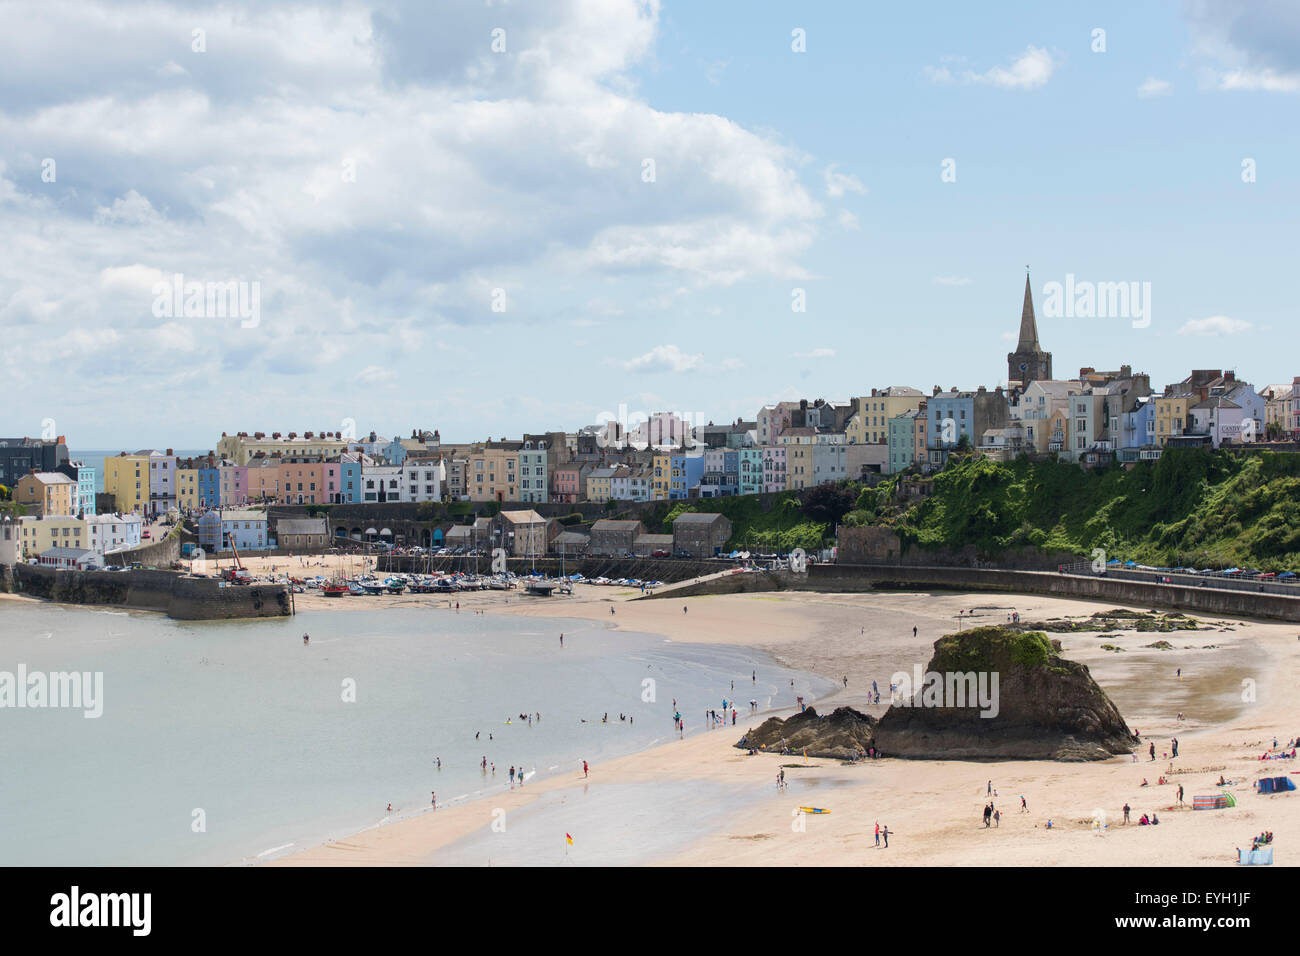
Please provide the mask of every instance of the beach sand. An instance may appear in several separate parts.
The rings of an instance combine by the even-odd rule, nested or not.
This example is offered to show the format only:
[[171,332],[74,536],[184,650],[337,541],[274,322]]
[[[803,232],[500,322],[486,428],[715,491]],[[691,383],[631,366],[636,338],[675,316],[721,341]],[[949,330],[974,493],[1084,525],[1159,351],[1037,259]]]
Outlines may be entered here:
[[[273,861],[277,865],[388,865],[491,861],[493,839],[519,847],[547,845],[547,852],[497,854],[505,862],[638,863],[684,865],[1234,865],[1238,848],[1264,829],[1290,835],[1300,820],[1300,792],[1259,796],[1251,785],[1260,776],[1290,776],[1295,760],[1259,761],[1276,734],[1281,745],[1300,733],[1300,710],[1293,694],[1300,654],[1296,625],[1197,617],[1205,630],[1165,632],[1058,633],[1066,657],[1085,663],[1144,742],[1137,764],[1128,756],[1095,763],[876,760],[851,764],[770,754],[749,756],[732,745],[768,715],[741,715],[738,725],[708,731],[688,717],[686,738],[594,766],[584,781],[580,768],[487,798],[416,815]],[[820,594],[792,592],[638,601],[635,589],[587,586],[571,597],[529,598],[514,592],[473,592],[457,596],[463,610],[600,621],[614,628],[659,633],[674,641],[746,645],[765,651],[785,665],[849,684],[815,703],[820,714],[846,704],[880,717],[887,708],[890,676],[928,662],[934,640],[963,626],[1005,622],[1013,611],[1025,622],[1087,615],[1116,605],[1032,596],[941,593]],[[1219,774],[1235,781],[1236,808],[1192,812],[1192,795],[1217,792]],[[984,828],[981,816],[991,782],[1002,817],[998,828]],[[446,606],[446,597],[407,596],[373,600]],[[363,608],[367,599],[313,599],[313,605]],[[891,831],[889,849],[875,846],[875,824]],[[865,703],[872,679],[881,687],[881,706]],[[749,675],[736,675],[735,697],[745,701]],[[1137,827],[1138,817],[1155,810],[1161,825]],[[1179,737],[1180,757],[1165,758],[1172,736]],[[784,764],[788,787],[779,793],[774,778]],[[802,815],[799,806],[827,807],[829,814]],[[1124,802],[1131,804],[1133,825],[1122,824]],[[1144,648],[1158,639],[1170,642],[1172,650]],[[1185,787],[1185,808],[1176,808],[1176,788]],[[1156,742],[1156,762],[1145,753],[1150,740]],[[1289,863],[1283,843],[1276,863]]]

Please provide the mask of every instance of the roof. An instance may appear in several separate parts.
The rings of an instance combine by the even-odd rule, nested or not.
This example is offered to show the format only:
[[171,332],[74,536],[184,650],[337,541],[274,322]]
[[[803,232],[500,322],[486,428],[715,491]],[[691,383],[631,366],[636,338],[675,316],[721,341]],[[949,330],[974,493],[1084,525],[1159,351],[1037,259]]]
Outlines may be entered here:
[[30,477],[44,484],[76,484],[69,476],[59,472],[37,472],[22,477]]
[[695,524],[708,524],[713,523],[720,519],[726,520],[724,515],[718,513],[698,512],[685,512],[678,516],[673,523],[675,527],[678,523]]
[[265,511],[245,510],[222,510],[218,512],[209,512],[209,514],[219,514],[222,521],[263,521],[267,520],[267,515]]
[[503,519],[513,524],[527,524],[545,523],[546,519],[541,516],[534,510],[530,510],[505,511],[499,512],[499,516]]
[[454,525],[448,529],[445,535],[446,538],[459,537],[470,537],[474,530],[474,525]]
[[587,543],[589,540],[589,534],[582,531],[568,530],[560,533],[555,540],[560,544]]
[[592,531],[634,531],[643,526],[639,520],[598,519],[592,526]]
[[305,518],[279,519],[276,523],[277,534],[328,534],[326,520],[323,516],[316,518]]
[[647,533],[636,536],[634,540],[637,544],[657,545],[671,546],[673,542],[673,535],[669,534],[651,534]]
[[88,556],[93,556],[95,553],[87,549],[83,549],[64,547],[53,547],[40,553],[39,557],[46,558],[55,558],[82,559]]

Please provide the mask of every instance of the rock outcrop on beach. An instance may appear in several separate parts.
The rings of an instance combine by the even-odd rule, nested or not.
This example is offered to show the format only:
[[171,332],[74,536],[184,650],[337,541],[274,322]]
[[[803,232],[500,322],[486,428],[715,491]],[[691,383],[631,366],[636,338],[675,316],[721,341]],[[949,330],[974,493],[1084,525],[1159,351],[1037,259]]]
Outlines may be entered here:
[[1086,666],[1062,658],[1045,634],[995,626],[972,629],[938,639],[926,670],[948,685],[952,674],[983,675],[988,689],[992,689],[991,675],[997,675],[995,707],[950,706],[952,699],[939,694],[940,706],[934,706],[935,695],[912,686],[908,698],[911,705],[895,702],[875,726],[875,746],[887,756],[920,759],[994,760],[1011,759],[1098,760],[1129,752],[1139,744],[1115,706],[1092,678]]
[[875,719],[848,707],[839,707],[826,717],[819,716],[814,708],[808,707],[802,712],[785,719],[772,717],[750,731],[735,745],[739,748],[780,752],[784,746],[794,753],[801,753],[806,749],[809,756],[837,759],[853,759],[873,746]]

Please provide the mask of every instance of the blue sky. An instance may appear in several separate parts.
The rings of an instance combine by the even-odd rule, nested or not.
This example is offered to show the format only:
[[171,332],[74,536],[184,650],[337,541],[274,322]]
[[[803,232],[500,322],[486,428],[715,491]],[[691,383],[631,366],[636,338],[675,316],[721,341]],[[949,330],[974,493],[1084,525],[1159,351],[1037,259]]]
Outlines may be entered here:
[[[434,426],[450,441],[586,425],[602,412],[674,410],[722,422],[782,398],[847,398],[881,385],[998,385],[1018,322],[1025,264],[1031,265],[1041,336],[1059,376],[1129,363],[1159,386],[1197,367],[1231,367],[1259,386],[1300,373],[1290,280],[1299,183],[1300,13],[1285,3],[1087,4],[907,4],[557,0],[548,3],[28,4],[0,43],[0,318],[10,396],[5,432],[36,434],[47,417],[78,447],[211,446],[223,430],[334,430],[344,418],[387,434]],[[1043,287],[1070,274],[1085,282],[1150,282],[1152,322],[1044,316]],[[157,315],[157,284],[180,271],[189,281],[257,284],[258,320]],[[791,311],[792,290],[805,292],[806,312]],[[804,30],[806,52],[792,51],[792,30]],[[955,161],[956,182],[940,180],[944,160]]]

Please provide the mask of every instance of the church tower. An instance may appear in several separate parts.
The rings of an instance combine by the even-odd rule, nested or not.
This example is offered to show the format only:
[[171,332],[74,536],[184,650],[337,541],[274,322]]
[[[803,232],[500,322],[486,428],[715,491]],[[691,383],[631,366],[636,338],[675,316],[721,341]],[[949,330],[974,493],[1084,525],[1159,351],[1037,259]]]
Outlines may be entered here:
[[1008,355],[1008,382],[1018,382],[1023,386],[1035,380],[1050,380],[1052,376],[1052,355],[1041,349],[1038,337],[1029,275],[1027,271],[1018,343],[1016,350]]

